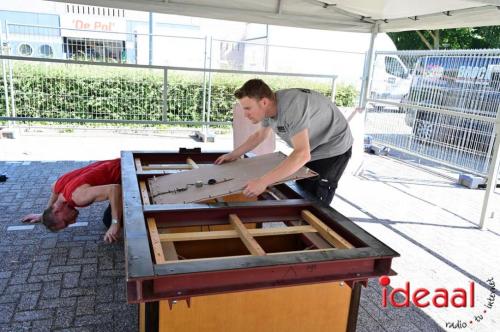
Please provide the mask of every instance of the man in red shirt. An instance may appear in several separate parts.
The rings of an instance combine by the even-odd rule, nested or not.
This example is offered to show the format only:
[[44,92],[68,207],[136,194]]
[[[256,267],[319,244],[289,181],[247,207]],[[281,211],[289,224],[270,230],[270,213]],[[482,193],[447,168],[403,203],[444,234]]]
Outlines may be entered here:
[[104,237],[104,241],[110,243],[115,241],[120,237],[122,213],[121,176],[120,159],[115,159],[96,162],[62,175],[52,186],[52,192],[47,207],[42,214],[29,214],[22,219],[23,222],[32,223],[42,222],[50,231],[58,231],[67,227],[71,224],[75,223],[79,212],[77,208],[88,206],[95,202],[104,201],[109,200],[110,204],[103,217],[103,221],[108,229]]

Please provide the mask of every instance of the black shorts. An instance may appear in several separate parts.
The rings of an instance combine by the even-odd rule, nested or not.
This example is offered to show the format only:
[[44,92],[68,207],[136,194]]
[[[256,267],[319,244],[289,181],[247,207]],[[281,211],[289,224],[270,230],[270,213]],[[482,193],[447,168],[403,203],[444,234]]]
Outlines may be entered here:
[[340,155],[328,158],[308,162],[305,166],[318,173],[318,177],[311,179],[306,179],[298,180],[297,182],[302,188],[310,193],[324,204],[329,205],[332,201],[340,179],[345,169],[352,154],[352,147],[344,153]]
[[102,222],[108,230],[111,225],[112,217],[111,212],[111,208],[110,204],[109,204],[103,215]]

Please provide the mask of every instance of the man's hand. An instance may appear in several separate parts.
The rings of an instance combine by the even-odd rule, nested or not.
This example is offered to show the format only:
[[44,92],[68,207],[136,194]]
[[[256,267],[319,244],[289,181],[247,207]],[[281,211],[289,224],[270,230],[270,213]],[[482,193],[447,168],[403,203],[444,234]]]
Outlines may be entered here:
[[25,216],[20,220],[24,223],[28,223],[32,224],[41,222],[42,216],[42,214],[29,214]]
[[264,182],[260,179],[255,179],[248,182],[247,182],[246,186],[243,192],[244,195],[248,197],[256,197],[265,191],[267,187],[267,183]]
[[118,224],[112,224],[106,233],[104,237],[104,241],[107,243],[112,243],[116,241],[120,238],[121,234],[121,226]]
[[214,164],[219,165],[226,162],[229,162],[237,160],[239,157],[240,156],[236,156],[231,153],[227,153],[229,154],[225,154],[218,157],[214,163]]

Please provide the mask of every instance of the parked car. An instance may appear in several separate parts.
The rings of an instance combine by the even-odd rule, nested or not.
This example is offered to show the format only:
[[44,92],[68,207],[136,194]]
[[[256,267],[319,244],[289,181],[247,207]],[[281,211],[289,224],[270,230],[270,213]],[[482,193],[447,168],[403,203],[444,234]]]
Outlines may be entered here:
[[418,140],[426,142],[435,142],[458,145],[481,151],[487,151],[492,136],[493,128],[492,123],[456,115],[471,114],[490,117],[495,117],[500,105],[500,57],[484,56],[474,57],[447,55],[448,56],[428,56],[420,58],[416,64],[408,94],[402,97],[402,103],[445,110],[447,114],[435,111],[418,109],[409,106],[405,107],[405,123],[412,128],[412,132]]

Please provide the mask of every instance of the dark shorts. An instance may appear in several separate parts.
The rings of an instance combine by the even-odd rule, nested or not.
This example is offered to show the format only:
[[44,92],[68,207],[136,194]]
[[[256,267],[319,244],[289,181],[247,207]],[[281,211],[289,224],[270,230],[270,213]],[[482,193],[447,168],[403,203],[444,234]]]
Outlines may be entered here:
[[102,221],[104,225],[105,225],[108,230],[111,224],[112,219],[111,212],[111,207],[109,204],[103,215]]
[[338,182],[344,171],[352,154],[352,148],[341,155],[309,162],[305,166],[320,174],[318,178],[298,180],[297,182],[302,188],[310,193],[326,205],[330,205],[338,185]]

